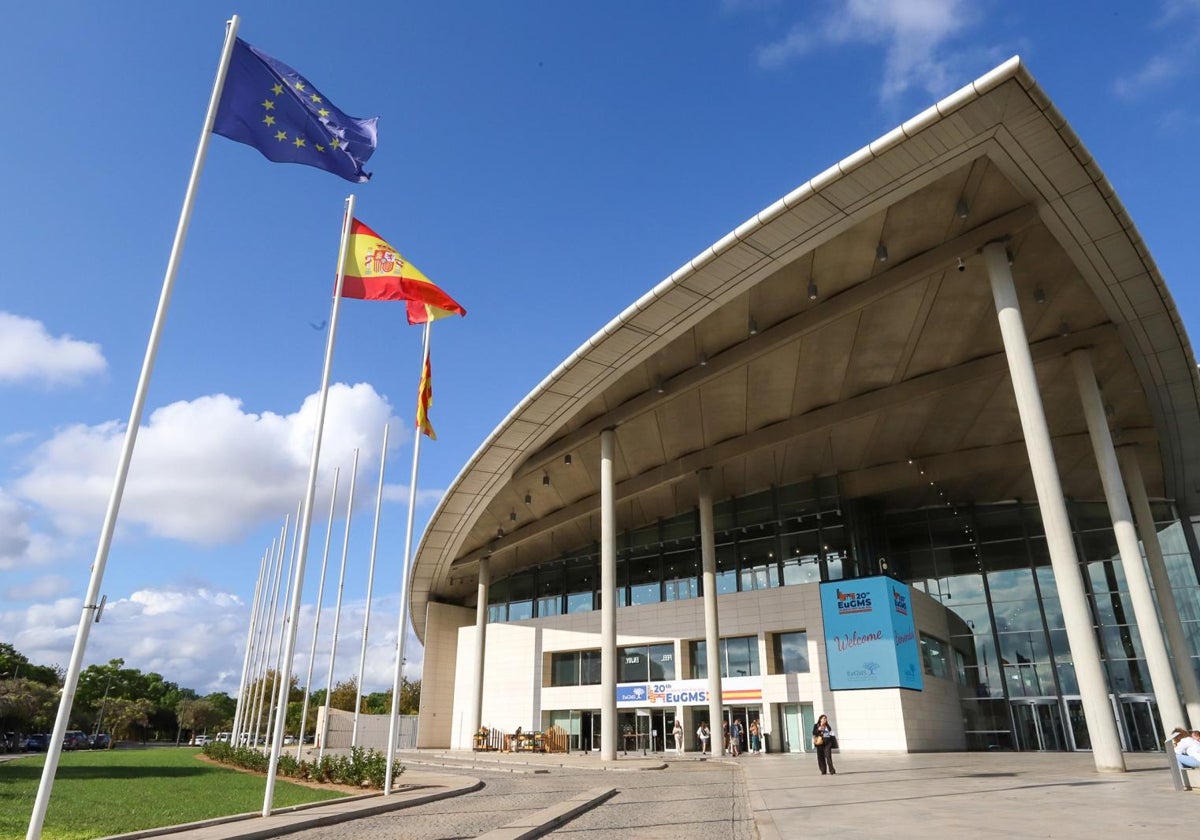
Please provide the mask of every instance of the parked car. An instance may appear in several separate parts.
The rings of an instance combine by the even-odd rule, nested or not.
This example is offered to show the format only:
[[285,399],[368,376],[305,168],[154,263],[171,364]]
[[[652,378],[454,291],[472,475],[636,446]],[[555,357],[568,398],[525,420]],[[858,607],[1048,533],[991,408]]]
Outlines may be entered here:
[[209,736],[205,735],[197,735],[193,740],[194,746],[204,746],[212,740]]
[[23,745],[24,751],[31,752],[48,752],[51,738],[50,734],[32,734],[27,736]]
[[230,743],[232,739],[232,732],[220,732],[216,737],[215,741],[219,743]]
[[63,750],[68,751],[88,748],[88,738],[85,732],[78,730],[68,730],[64,735]]
[[91,749],[108,749],[112,744],[110,735],[105,733],[97,733],[89,738],[89,745]]

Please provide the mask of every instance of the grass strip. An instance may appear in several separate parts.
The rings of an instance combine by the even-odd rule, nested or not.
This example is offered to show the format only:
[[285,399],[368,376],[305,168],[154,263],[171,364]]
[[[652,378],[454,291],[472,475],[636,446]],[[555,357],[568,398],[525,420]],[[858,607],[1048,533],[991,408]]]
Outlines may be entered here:
[[[201,761],[195,748],[152,747],[65,753],[61,756],[42,834],[44,840],[80,840],[261,810],[265,791],[265,778]],[[0,763],[0,840],[20,840],[25,837],[46,756],[40,755]],[[341,791],[313,788],[277,780],[272,803],[277,808],[344,797]]]

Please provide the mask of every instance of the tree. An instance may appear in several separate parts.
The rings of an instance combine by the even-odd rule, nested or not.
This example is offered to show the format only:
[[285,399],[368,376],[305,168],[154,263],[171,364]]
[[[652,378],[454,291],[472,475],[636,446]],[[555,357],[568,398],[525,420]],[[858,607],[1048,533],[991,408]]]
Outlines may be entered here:
[[0,679],[7,678],[15,679],[24,678],[43,685],[55,687],[61,684],[63,675],[60,668],[36,665],[32,663],[12,645],[8,643],[0,643]]
[[219,720],[215,725],[222,729],[230,730],[236,711],[237,701],[224,692],[213,692],[203,697],[219,714]]
[[54,688],[37,681],[23,677],[15,679],[0,679],[0,720],[5,721],[5,727],[17,731],[43,731],[50,728],[56,714],[59,692]]
[[346,680],[336,684],[330,696],[329,704],[331,708],[351,712],[355,711],[355,703],[358,691],[356,677],[351,677]]
[[194,734],[198,730],[214,727],[222,720],[222,713],[208,701],[203,699],[182,699],[177,705],[175,711],[180,729],[187,729]]
[[106,705],[105,716],[105,726],[111,733],[114,740],[121,738],[130,739],[134,727],[141,727],[144,731],[150,722],[150,715],[154,712],[155,706],[150,700],[143,698],[134,700],[109,697]]

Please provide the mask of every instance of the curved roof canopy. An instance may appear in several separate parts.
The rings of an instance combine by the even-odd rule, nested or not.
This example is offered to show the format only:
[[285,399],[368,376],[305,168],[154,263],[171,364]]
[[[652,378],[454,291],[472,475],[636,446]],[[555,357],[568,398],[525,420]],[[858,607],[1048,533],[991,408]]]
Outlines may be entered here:
[[[697,470],[712,467],[714,498],[743,495],[821,475],[837,474],[844,497],[875,497],[888,506],[915,508],[942,502],[983,503],[1035,496],[989,283],[978,249],[997,238],[1006,240],[1063,485],[1070,498],[1103,498],[1067,351],[1089,347],[1117,442],[1142,443],[1144,476],[1151,495],[1174,497],[1192,511],[1200,491],[1200,419],[1195,362],[1179,315],[1141,238],[1094,160],[1016,57],[797,188],[704,251],[621,313],[546,377],[499,425],[460,473],[431,518],[411,571],[410,615],[422,640],[428,601],[469,604],[475,595],[477,558],[490,554],[496,578],[598,540],[599,432],[616,428],[615,474],[618,528],[636,528],[695,506]],[[915,460],[936,483],[936,491],[913,470]]]

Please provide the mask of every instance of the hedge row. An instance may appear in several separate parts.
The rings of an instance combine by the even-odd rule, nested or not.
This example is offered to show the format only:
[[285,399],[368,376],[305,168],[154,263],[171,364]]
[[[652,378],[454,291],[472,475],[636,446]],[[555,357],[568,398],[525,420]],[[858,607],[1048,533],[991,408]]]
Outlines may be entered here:
[[[277,765],[277,775],[320,783],[328,783],[382,789],[386,775],[386,755],[375,750],[353,747],[349,755],[326,754],[318,761],[297,760],[293,755],[280,754]],[[244,746],[236,747],[224,742],[210,742],[202,747],[205,755],[218,762],[258,772],[268,772],[270,755],[259,749]],[[393,768],[393,777],[405,771],[403,765],[397,764]]]

